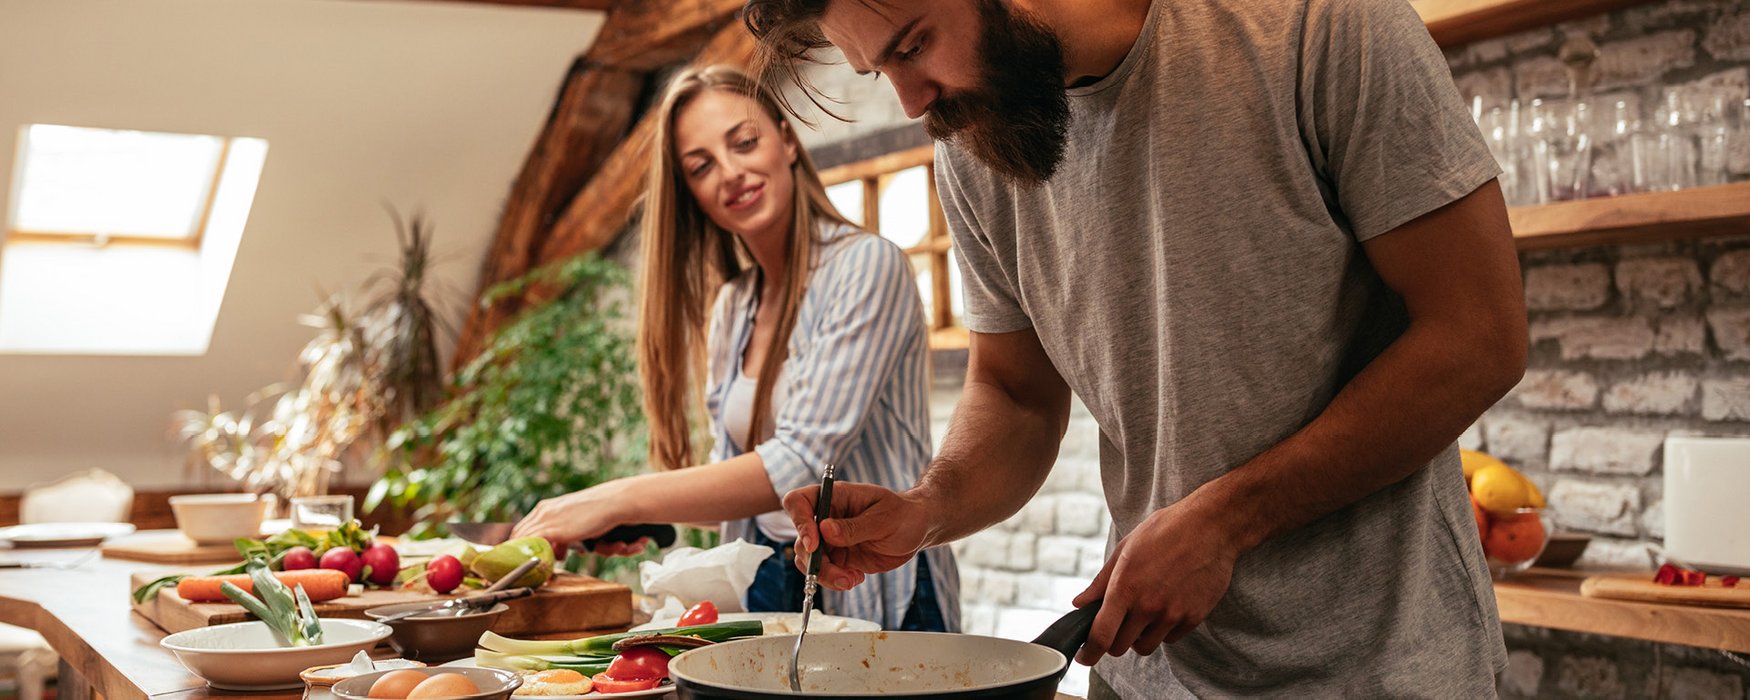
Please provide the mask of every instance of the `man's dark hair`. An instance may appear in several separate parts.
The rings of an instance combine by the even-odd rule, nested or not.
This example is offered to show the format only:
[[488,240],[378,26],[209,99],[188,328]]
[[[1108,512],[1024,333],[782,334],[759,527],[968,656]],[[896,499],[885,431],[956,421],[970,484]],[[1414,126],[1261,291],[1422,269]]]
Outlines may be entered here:
[[[832,46],[820,30],[819,23],[829,0],[747,0],[743,12],[743,22],[758,42],[751,73],[761,82],[776,77],[794,84],[821,111],[841,121],[846,120],[820,102],[821,95],[802,72],[801,64],[819,62],[814,52]],[[773,93],[787,112],[799,120],[812,126],[811,122],[790,103],[783,89],[772,89]]]

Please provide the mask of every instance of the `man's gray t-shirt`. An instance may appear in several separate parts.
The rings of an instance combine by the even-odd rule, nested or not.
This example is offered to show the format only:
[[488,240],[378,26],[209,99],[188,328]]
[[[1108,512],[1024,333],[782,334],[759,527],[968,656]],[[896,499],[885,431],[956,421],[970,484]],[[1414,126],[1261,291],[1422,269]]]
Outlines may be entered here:
[[[1293,434],[1318,415],[1347,381],[1402,332],[1408,322],[1400,299],[1382,284],[1359,244],[1473,192],[1498,171],[1461,102],[1444,61],[1416,13],[1401,0],[1157,0],[1137,43],[1112,75],[1071,93],[1073,119],[1065,158],[1054,177],[1039,188],[1009,187],[970,155],[952,146],[938,146],[938,183],[964,275],[969,329],[985,334],[1034,328],[1052,361],[1100,424],[1104,491],[1120,538],[1144,519]],[[1505,657],[1494,600],[1454,447],[1413,476],[1242,555],[1225,597],[1196,632],[1150,657],[1108,658],[1096,668],[1123,696],[1246,695],[1475,697],[1489,695]]]

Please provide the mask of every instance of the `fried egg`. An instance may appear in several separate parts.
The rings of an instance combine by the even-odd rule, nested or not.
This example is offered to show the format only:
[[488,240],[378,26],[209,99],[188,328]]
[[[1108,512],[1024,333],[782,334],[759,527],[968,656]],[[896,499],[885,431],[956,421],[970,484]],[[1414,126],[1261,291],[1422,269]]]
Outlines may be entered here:
[[512,693],[516,696],[564,696],[583,695],[591,692],[592,686],[590,679],[575,671],[563,669],[553,669],[524,676],[524,683]]

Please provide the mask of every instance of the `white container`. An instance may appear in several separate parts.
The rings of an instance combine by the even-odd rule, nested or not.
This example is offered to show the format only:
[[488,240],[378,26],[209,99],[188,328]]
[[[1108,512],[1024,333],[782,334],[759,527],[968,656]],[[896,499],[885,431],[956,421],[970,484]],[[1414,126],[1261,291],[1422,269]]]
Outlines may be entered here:
[[1671,436],[1666,439],[1664,447],[1664,485],[1665,551],[1675,561],[1715,574],[1750,575],[1750,438],[1716,438]]
[[259,536],[262,523],[275,501],[274,496],[243,493],[220,493],[172,496],[169,500],[178,528],[184,535],[200,544],[228,544],[238,538]]
[[388,625],[369,621],[325,618],[320,620],[325,644],[306,647],[282,647],[264,622],[252,621],[192,629],[167,636],[160,641],[161,646],[172,651],[183,665],[217,689],[251,691],[303,688],[300,672],[311,667],[345,663],[360,651],[368,650],[393,634]]

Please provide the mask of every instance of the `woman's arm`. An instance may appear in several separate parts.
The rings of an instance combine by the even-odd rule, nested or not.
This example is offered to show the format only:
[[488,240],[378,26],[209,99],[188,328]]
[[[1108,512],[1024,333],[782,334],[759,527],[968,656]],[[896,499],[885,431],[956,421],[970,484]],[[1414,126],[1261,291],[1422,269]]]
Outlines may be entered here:
[[618,525],[633,523],[674,523],[736,520],[779,509],[779,502],[759,455],[750,452],[724,461],[690,468],[646,474],[614,481],[559,497],[544,500],[515,527],[514,537],[537,536],[550,540],[557,549],[604,533]]

